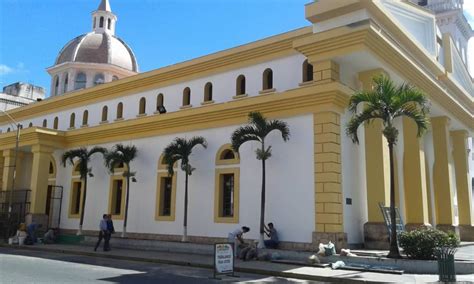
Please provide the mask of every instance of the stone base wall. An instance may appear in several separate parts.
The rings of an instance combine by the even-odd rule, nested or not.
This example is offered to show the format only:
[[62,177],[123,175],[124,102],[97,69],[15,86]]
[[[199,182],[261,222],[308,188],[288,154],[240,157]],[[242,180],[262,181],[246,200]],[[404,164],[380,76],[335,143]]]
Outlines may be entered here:
[[364,224],[364,247],[367,249],[372,249],[385,250],[389,249],[389,237],[385,223],[374,223],[369,222]]
[[[127,232],[126,238],[132,240],[151,240],[160,241],[177,242],[181,242],[182,235],[148,234],[150,233],[139,233]],[[311,251],[315,248],[317,249],[318,244],[314,245],[310,243],[284,242],[280,242],[279,249],[293,250],[300,251]],[[227,238],[208,237],[192,236],[188,235],[188,243],[205,244],[211,245],[219,242],[227,242]],[[60,232],[62,234],[71,235],[75,235],[78,231],[74,229],[61,229]],[[99,231],[91,230],[83,230],[83,235],[90,236],[98,236]],[[114,237],[120,238],[120,233],[116,233]]]
[[330,241],[335,245],[336,249],[337,253],[338,251],[339,253],[342,248],[348,248],[347,239],[347,234],[345,233],[337,233],[317,232],[313,232],[313,247],[315,251],[319,251],[319,244],[322,243],[327,243]]
[[413,223],[409,224],[411,223],[407,224],[406,223],[405,227],[407,231],[411,231],[416,229],[420,229],[424,228],[425,229],[431,228],[433,227],[429,224],[415,224]]
[[458,226],[450,225],[441,224],[437,224],[436,227],[436,229],[446,232],[450,232],[450,231],[455,233],[459,238],[460,234],[460,230]]
[[459,229],[460,237],[461,241],[465,241],[474,242],[474,226],[468,225],[459,225]]

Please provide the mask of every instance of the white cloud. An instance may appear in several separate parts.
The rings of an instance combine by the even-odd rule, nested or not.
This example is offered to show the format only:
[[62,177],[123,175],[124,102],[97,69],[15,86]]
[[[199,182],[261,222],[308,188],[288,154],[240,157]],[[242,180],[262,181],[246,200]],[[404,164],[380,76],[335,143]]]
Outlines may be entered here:
[[26,69],[25,70],[25,65],[23,62],[19,62],[16,66],[17,67],[11,67],[5,64],[0,64],[0,76],[3,76],[16,73],[26,73],[30,72]]
[[6,75],[14,72],[14,69],[4,64],[0,64],[0,75]]

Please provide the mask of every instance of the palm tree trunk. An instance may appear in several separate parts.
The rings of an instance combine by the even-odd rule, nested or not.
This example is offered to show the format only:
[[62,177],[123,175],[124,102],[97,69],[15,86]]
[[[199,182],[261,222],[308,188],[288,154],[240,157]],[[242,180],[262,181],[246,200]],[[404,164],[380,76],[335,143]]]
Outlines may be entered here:
[[[260,237],[258,245],[258,248],[265,248],[264,239],[264,235],[265,205],[266,194],[265,190],[266,170],[265,159],[262,159],[262,184],[261,197],[260,226]],[[263,143],[262,146],[263,148]]]
[[124,216],[123,229],[121,236],[123,238],[125,237],[126,233],[127,222],[128,216],[129,197],[129,193],[130,177],[130,169],[128,165],[127,164],[127,169],[129,169],[127,174],[127,178],[126,195],[125,214]]
[[87,176],[83,179],[84,185],[84,189],[83,198],[81,206],[80,219],[79,229],[77,233],[78,237],[80,235],[82,235],[82,231],[84,216],[85,212],[85,208],[87,189]]
[[185,188],[184,207],[184,212],[183,229],[183,233],[182,242],[187,242],[187,220],[188,202],[188,174],[186,170],[185,172]]
[[401,258],[398,247],[397,238],[396,224],[395,199],[395,188],[394,165],[393,148],[394,144],[391,142],[388,143],[389,148],[390,162],[390,216],[391,224],[390,247],[390,251],[387,257],[392,258]]

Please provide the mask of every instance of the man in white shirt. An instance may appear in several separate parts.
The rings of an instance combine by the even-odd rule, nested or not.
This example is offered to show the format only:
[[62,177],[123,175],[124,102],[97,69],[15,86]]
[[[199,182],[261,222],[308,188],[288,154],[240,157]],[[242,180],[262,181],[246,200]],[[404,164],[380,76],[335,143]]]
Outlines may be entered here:
[[108,233],[108,229],[107,224],[108,217],[107,214],[103,214],[103,218],[100,220],[99,227],[99,234],[98,241],[94,249],[94,251],[97,251],[98,246],[99,247],[102,240],[103,238],[104,240],[104,251],[108,251],[108,238],[106,237]]

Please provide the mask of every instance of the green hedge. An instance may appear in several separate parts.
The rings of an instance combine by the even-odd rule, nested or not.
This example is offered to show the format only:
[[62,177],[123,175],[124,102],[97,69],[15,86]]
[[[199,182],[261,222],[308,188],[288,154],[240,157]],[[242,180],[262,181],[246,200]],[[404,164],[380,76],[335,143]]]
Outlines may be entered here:
[[427,260],[431,260],[435,259],[435,248],[444,246],[451,247],[457,247],[459,244],[459,240],[454,232],[450,232],[446,233],[442,231],[434,229],[418,229],[408,232],[402,232],[399,236],[399,243],[408,257],[414,259]]

